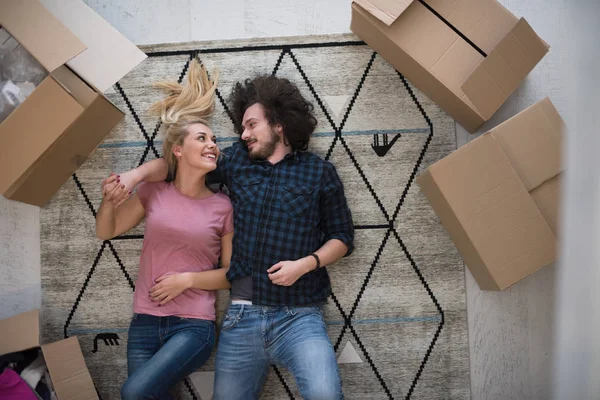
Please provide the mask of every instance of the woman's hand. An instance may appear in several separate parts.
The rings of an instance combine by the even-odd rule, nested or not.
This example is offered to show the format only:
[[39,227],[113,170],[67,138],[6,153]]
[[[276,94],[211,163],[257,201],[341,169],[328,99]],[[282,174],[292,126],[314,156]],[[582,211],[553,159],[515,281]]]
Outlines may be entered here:
[[191,287],[191,281],[189,273],[178,273],[165,276],[162,276],[156,279],[157,284],[152,287],[149,292],[149,296],[153,302],[159,302],[159,306],[165,305],[183,292]]
[[102,181],[102,193],[103,199],[107,205],[112,205],[116,207],[123,203],[127,198],[121,200],[117,197],[125,190],[125,185],[121,183],[120,176],[113,172],[110,176]]
[[[135,188],[141,180],[137,169],[133,169],[119,175],[114,175],[114,173],[105,181],[106,189],[111,194],[110,199],[107,198],[116,208],[128,199]],[[116,177],[116,179],[112,178]]]

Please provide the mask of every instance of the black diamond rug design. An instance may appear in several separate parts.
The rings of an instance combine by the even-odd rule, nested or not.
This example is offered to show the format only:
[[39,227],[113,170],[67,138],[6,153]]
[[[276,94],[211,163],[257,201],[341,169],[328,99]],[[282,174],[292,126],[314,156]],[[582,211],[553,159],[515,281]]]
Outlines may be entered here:
[[[150,57],[115,85],[106,96],[126,113],[126,117],[41,212],[43,338],[46,342],[77,335],[100,398],[118,400],[120,387],[126,378],[126,345],[132,298],[143,237],[143,225],[111,241],[99,241],[94,236],[95,213],[101,199],[100,181],[112,171],[124,171],[161,155],[162,133],[159,121],[148,113],[149,105],[162,96],[151,84],[162,79],[184,79],[189,61],[196,57],[209,67],[221,70],[216,111],[210,123],[222,149],[236,140],[225,99],[234,83],[261,73],[286,77],[294,81],[314,106],[319,123],[309,149],[334,163],[343,181],[356,229],[355,253],[328,268],[334,292],[325,308],[325,320],[338,357],[346,399],[462,399],[470,397],[469,367],[464,269],[461,259],[414,180],[420,171],[456,149],[454,121],[381,58],[353,35],[316,36],[167,44],[141,47]],[[212,395],[214,357],[176,389],[179,398],[209,400]],[[262,399],[300,399],[293,377],[287,371],[273,368],[265,385]],[[222,314],[228,303],[227,291],[218,292],[218,314]]]

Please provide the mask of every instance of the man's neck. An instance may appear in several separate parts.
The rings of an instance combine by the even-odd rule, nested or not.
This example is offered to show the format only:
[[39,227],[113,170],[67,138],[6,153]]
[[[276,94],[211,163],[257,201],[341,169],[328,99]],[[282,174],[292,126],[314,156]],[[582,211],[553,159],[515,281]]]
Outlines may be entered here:
[[279,143],[274,152],[267,160],[272,164],[274,165],[284,159],[286,155],[292,153],[292,147],[288,145],[287,147],[284,143]]

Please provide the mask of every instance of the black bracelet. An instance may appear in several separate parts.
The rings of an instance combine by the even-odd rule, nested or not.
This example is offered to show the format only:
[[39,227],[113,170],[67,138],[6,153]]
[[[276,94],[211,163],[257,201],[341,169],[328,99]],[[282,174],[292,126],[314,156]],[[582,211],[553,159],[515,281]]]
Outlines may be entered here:
[[312,253],[310,254],[309,255],[309,256],[313,256],[316,259],[317,263],[317,264],[313,271],[318,270],[320,267],[320,259],[317,254],[313,253]]

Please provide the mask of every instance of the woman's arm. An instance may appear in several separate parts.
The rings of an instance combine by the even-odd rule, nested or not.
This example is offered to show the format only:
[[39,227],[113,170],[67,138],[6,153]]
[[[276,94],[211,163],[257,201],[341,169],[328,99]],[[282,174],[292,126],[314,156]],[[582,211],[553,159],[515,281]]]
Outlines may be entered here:
[[[112,175],[103,182],[103,199],[96,217],[96,234],[99,239],[108,240],[120,235],[128,231],[140,223],[145,215],[145,210],[137,194],[137,193],[120,206],[116,207],[111,200],[116,192],[115,186],[120,184],[116,175]],[[111,186],[114,189],[110,190]]]
[[232,249],[232,244],[233,232],[232,232],[222,237],[221,242],[221,268],[197,273],[190,273],[189,282],[189,288],[193,288],[205,290],[210,290],[229,289],[231,286],[230,282],[226,279],[226,274],[229,268],[230,264]]
[[168,169],[167,162],[162,158],[149,161],[133,169],[119,175],[120,181],[120,185],[113,182],[107,187],[109,191],[115,191],[110,201],[117,207],[127,200],[130,194],[140,182],[153,182],[164,181],[167,177]]
[[221,242],[221,268],[200,272],[187,272],[168,275],[160,277],[156,279],[157,284],[152,287],[149,292],[152,301],[158,302],[162,305],[166,304],[187,289],[215,290],[226,289],[232,287],[226,278],[226,274],[229,269],[232,251],[232,244],[233,232],[222,237]]

